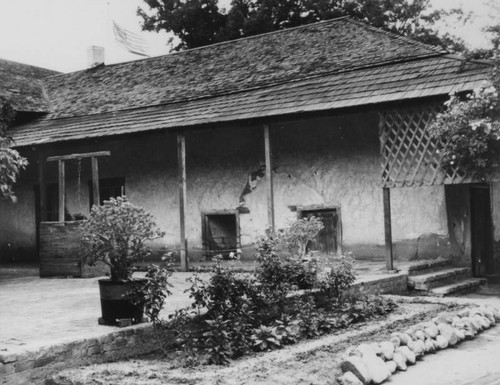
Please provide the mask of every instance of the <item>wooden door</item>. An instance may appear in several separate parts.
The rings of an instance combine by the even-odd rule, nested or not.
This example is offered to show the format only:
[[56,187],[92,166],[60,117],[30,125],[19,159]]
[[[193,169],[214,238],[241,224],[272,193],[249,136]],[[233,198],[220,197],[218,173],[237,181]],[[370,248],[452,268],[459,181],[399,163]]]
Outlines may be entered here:
[[324,227],[318,234],[315,240],[308,246],[308,250],[318,251],[323,254],[334,255],[340,253],[338,238],[338,217],[337,210],[328,209],[326,210],[318,210],[304,211],[302,216],[308,218],[314,216],[322,222]]
[[483,277],[494,273],[492,224],[490,196],[490,190],[488,185],[472,185],[470,188],[471,210],[471,243],[472,267],[474,276],[479,277]]

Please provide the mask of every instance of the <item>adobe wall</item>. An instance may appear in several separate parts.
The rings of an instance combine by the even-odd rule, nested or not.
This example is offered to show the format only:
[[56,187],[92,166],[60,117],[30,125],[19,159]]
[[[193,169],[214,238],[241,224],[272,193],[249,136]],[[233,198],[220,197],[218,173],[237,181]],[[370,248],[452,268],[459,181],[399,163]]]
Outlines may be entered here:
[[[297,217],[295,206],[322,205],[340,207],[342,224],[342,243],[345,251],[353,251],[358,257],[382,257],[384,253],[384,234],[377,116],[373,114],[359,114],[333,118],[305,120],[272,126],[276,223],[279,228]],[[201,255],[202,239],[202,212],[237,209],[239,198],[249,175],[264,163],[264,147],[262,126],[242,126],[190,132],[186,138],[187,160],[187,208],[186,229],[191,258]],[[111,158],[99,160],[100,178],[126,177],[126,193],[129,199],[154,214],[160,227],[166,232],[165,238],[154,245],[158,252],[178,248],[179,242],[178,193],[176,135],[163,133],[130,137],[120,140],[109,140],[76,145],[68,144],[47,147],[47,155],[55,155],[105,150],[111,151]],[[441,245],[447,244],[447,226],[443,187],[392,190],[393,238],[396,244],[396,256],[402,259],[414,259],[427,254],[434,256],[443,252]],[[38,170],[34,150],[28,149],[22,152],[30,157],[30,170],[22,174],[22,182],[15,187],[20,202],[16,205],[0,202],[0,249],[3,260],[23,257],[34,259],[36,240],[35,236],[34,191]],[[253,243],[267,225],[267,201],[264,183],[259,183],[254,191],[244,197],[249,213],[240,213],[241,242],[245,258],[253,255]],[[83,160],[79,187],[77,181],[77,162],[67,162],[67,209],[72,214],[88,210],[88,182],[90,178],[90,160]],[[48,165],[48,183],[57,183],[57,164]]]

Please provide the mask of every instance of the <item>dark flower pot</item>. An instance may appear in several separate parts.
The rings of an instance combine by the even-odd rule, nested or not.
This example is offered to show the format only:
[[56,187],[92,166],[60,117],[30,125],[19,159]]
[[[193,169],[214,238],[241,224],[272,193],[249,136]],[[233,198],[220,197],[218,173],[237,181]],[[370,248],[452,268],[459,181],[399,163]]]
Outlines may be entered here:
[[129,320],[133,324],[141,323],[143,316],[143,306],[133,304],[127,293],[131,291],[136,287],[147,281],[147,279],[137,279],[129,281],[112,281],[109,279],[100,279],[99,284],[102,316],[99,320],[99,324],[112,325],[122,325],[121,320]]

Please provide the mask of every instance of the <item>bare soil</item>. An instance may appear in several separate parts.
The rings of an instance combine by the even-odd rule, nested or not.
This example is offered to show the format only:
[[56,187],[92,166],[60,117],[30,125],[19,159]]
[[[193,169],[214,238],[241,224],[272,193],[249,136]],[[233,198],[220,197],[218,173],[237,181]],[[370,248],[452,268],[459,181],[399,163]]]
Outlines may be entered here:
[[97,385],[161,385],[170,384],[217,385],[268,384],[284,385],[335,384],[340,371],[341,356],[348,347],[363,342],[381,341],[388,338],[392,332],[405,329],[414,324],[434,317],[437,313],[453,309],[457,305],[449,304],[430,303],[420,300],[409,301],[407,299],[398,303],[399,307],[391,314],[379,319],[357,324],[336,333],[296,344],[277,351],[256,354],[236,360],[227,366],[201,366],[190,368],[181,368],[172,361],[157,355],[152,355],[111,363],[94,365],[66,370],[53,377],[47,384],[54,385],[78,385],[82,384]]

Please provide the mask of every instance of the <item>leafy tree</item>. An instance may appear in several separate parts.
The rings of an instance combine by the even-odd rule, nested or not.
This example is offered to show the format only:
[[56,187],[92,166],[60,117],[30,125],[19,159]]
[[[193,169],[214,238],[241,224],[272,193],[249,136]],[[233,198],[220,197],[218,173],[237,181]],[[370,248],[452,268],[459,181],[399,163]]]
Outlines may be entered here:
[[139,8],[138,13],[143,19],[143,30],[154,31],[164,30],[173,34],[181,41],[172,48],[179,50],[198,47],[214,43],[302,25],[347,15],[355,19],[366,21],[373,26],[414,38],[426,43],[443,46],[453,51],[464,50],[463,41],[448,34],[439,36],[434,24],[452,15],[463,22],[467,21],[467,16],[459,9],[447,11],[441,9],[433,10],[429,7],[430,0],[259,0],[232,0],[228,11],[218,7],[217,0],[144,0],[149,7],[149,11]]
[[20,172],[25,169],[28,163],[26,159],[19,154],[16,150],[12,149],[12,139],[6,136],[7,134],[7,128],[13,123],[15,116],[15,112],[8,102],[0,98],[0,198],[9,200],[13,202],[17,201],[13,190],[13,186],[16,182]]
[[455,167],[469,175],[474,175],[487,180],[492,169],[499,166],[500,152],[500,99],[499,95],[500,85],[500,57],[497,49],[495,51],[490,83],[465,95],[453,94],[445,104],[447,109],[442,113],[438,114],[427,128],[431,136],[441,144],[439,151],[441,162],[440,166],[446,171],[452,172]]

